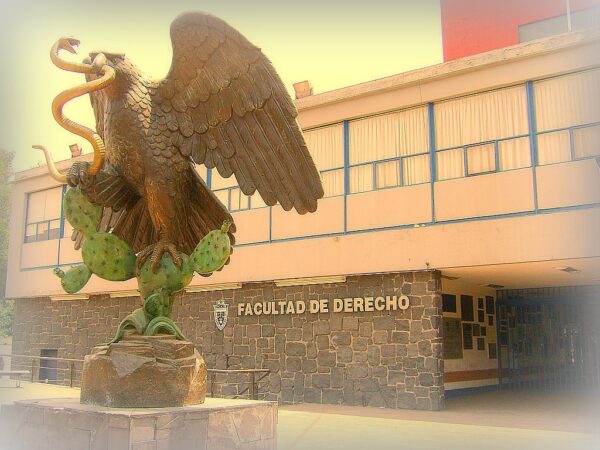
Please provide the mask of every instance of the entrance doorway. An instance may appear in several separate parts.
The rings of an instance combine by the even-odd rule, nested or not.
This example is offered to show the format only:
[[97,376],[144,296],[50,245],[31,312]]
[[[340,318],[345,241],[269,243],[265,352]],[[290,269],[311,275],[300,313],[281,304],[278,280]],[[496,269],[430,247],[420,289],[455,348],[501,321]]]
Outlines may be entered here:
[[499,379],[500,388],[543,391],[551,392],[584,390],[600,391],[600,300],[597,296],[598,291],[588,287],[559,287],[558,288],[526,289],[498,291],[497,314],[498,319]]

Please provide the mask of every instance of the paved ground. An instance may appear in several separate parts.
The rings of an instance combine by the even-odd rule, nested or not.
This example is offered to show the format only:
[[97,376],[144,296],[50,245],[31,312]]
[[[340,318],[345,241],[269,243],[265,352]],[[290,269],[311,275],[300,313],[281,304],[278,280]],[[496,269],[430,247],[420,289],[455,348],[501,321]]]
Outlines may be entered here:
[[[328,449],[361,450],[441,449],[445,450],[538,449],[551,450],[600,449],[600,399],[596,397],[581,397],[570,395],[538,395],[526,393],[507,393],[503,392],[477,395],[449,400],[445,412],[411,411],[325,405],[297,405],[280,408],[278,428],[278,450],[323,450]],[[60,397],[79,397],[79,390],[57,386],[23,383],[23,388],[17,389],[7,380],[0,380],[0,403],[10,403],[17,399]]]
[[280,408],[279,419],[279,450],[364,449],[416,449],[473,450],[504,449],[516,450],[551,449],[569,450],[582,449],[600,449],[600,398],[558,395],[538,395],[534,394],[502,392],[476,395],[448,400],[446,410],[440,412],[399,410],[321,405],[298,405]]

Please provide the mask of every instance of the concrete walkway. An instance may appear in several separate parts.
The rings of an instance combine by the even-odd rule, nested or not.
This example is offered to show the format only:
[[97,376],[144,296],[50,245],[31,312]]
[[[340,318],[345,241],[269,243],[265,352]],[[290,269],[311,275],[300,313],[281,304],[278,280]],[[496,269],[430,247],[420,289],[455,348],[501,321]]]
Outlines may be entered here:
[[431,449],[456,450],[508,449],[512,450],[555,449],[559,450],[600,449],[600,399],[596,397],[559,394],[535,394],[519,392],[494,392],[448,400],[446,410],[440,412],[399,410],[308,404],[281,407],[279,411],[279,450],[364,449]]
[[[438,412],[397,410],[308,404],[280,407],[278,427],[278,450],[366,450],[434,449],[453,450],[487,450],[491,449],[530,450],[600,449],[600,419],[598,399],[569,396],[544,396],[531,394],[502,392],[448,400],[446,411]],[[16,388],[7,380],[0,380],[0,404],[11,403],[16,400],[30,398],[79,397],[79,390],[59,386],[23,383],[23,388]]]

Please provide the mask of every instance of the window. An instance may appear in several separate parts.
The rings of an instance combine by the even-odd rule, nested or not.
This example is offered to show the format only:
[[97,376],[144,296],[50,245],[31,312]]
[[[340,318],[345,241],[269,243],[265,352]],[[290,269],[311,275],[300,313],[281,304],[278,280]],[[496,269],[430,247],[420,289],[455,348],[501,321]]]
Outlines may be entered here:
[[223,178],[216,169],[212,169],[211,174],[211,188],[219,200],[226,206],[229,211],[236,211],[249,209],[251,204],[255,208],[254,199],[260,197],[258,193],[255,193],[250,201],[251,196],[246,196],[237,185],[237,181],[234,175],[227,178]]
[[446,294],[442,294],[442,306],[443,312],[457,312],[456,303],[456,295]]
[[56,358],[58,357],[58,349],[40,349],[40,364],[38,378],[39,381],[49,384],[57,384],[57,375],[58,367]]
[[437,170],[437,180],[443,180],[504,170],[523,168],[531,165],[526,90],[524,84],[483,93],[440,102],[434,105],[436,145],[438,149],[436,156]]
[[27,202],[25,235],[24,242],[28,243],[56,239],[61,238],[61,220],[62,186],[50,189],[27,194]]
[[[558,16],[553,17],[533,22],[519,26],[519,42],[524,42],[554,35],[568,32],[568,19],[566,13]],[[587,28],[600,26],[600,7],[591,7],[571,13],[571,30],[575,31]]]
[[595,69],[534,82],[535,113],[536,117],[538,161],[540,165],[555,163],[600,155],[600,102],[596,101],[600,94],[600,69]]
[[355,193],[391,187],[402,186],[430,182],[428,114],[427,107],[419,107],[407,110],[351,121],[349,125],[350,192]]
[[343,128],[342,124],[333,125],[306,131],[303,134],[309,151],[321,176],[325,197],[330,197],[344,194],[344,157]]
[[473,297],[466,295],[460,295],[461,305],[461,317],[463,321],[474,321],[474,312]]

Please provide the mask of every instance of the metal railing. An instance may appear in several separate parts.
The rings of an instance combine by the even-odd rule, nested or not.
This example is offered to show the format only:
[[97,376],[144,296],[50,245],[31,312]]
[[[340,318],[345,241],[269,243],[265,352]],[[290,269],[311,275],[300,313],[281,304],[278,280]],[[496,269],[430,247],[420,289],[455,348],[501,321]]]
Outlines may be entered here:
[[[83,360],[79,359],[13,354],[0,354],[1,358],[10,359],[11,370],[26,370],[30,372],[29,381],[33,383],[53,384],[80,388],[83,365]],[[232,398],[265,399],[267,392],[269,369],[207,369],[207,395],[211,397]]]

